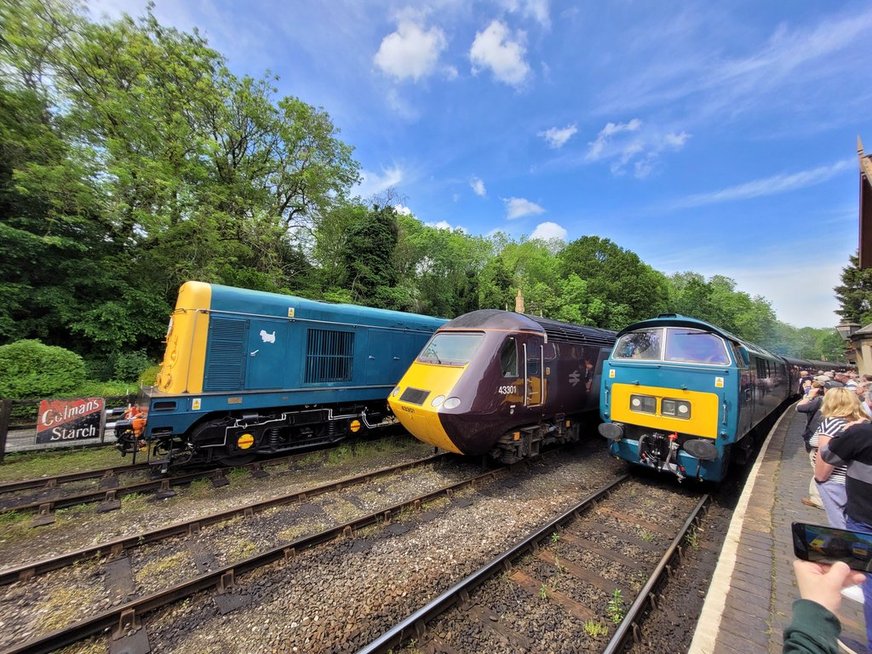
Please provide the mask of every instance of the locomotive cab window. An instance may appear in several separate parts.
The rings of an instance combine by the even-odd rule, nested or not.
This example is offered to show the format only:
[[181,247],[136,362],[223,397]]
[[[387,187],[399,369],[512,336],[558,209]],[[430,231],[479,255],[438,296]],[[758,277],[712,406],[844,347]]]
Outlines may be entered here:
[[667,329],[666,350],[665,360],[674,362],[703,363],[722,365],[728,365],[730,361],[725,342],[722,338],[712,333],[695,329],[671,327]]
[[501,372],[503,377],[518,377],[518,368],[517,345],[514,337],[508,337],[500,352],[500,356]]
[[645,329],[625,334],[618,339],[614,349],[614,357],[626,359],[657,360],[661,359],[662,328]]
[[435,334],[423,349],[417,358],[418,362],[442,365],[457,366],[465,365],[469,362],[484,338],[484,333],[461,333],[443,332]]

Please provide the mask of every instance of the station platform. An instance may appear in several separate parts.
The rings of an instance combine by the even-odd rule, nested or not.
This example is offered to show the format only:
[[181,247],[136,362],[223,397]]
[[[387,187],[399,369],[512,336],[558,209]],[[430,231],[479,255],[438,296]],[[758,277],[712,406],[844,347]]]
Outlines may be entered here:
[[[789,406],[766,437],[735,510],[690,648],[690,654],[765,653],[782,653],[784,629],[791,621],[793,603],[799,596],[792,565],[794,559],[791,530],[793,521],[827,525],[825,511],[802,504],[801,499],[807,496],[812,472],[801,436],[805,428],[806,416],[795,411],[795,406]],[[839,615],[842,626],[842,639],[865,645],[866,639],[862,604],[844,598]]]

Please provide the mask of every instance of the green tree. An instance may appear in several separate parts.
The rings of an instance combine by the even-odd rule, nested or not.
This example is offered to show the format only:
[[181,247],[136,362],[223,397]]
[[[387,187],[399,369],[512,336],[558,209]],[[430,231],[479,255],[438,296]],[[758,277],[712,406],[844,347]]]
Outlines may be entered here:
[[353,301],[360,304],[385,308],[401,309],[405,301],[392,290],[396,283],[397,275],[394,259],[394,251],[398,238],[397,216],[393,208],[375,205],[366,215],[349,227],[342,253],[344,268],[342,282],[345,287],[350,290]]
[[665,276],[644,263],[635,253],[621,248],[608,239],[594,236],[584,236],[567,245],[557,256],[563,277],[573,274],[587,283],[587,292],[602,303],[602,312],[598,317],[595,326],[616,329],[624,328],[628,323],[657,315],[665,309],[668,299],[668,286]]
[[872,268],[859,269],[859,254],[852,254],[849,260],[849,264],[842,269],[841,278],[841,284],[834,288],[840,307],[837,312],[844,320],[866,325],[872,322]]

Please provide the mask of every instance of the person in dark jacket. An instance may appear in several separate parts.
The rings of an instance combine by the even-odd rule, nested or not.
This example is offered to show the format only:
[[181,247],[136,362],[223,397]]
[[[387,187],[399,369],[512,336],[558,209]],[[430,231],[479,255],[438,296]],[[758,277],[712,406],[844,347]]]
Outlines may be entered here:
[[[832,440],[819,451],[824,462],[834,465],[847,464],[845,481],[847,498],[845,509],[847,529],[872,534],[872,423],[865,421],[848,427],[838,438]],[[872,652],[872,575],[867,575],[863,584],[864,608],[868,649]]]

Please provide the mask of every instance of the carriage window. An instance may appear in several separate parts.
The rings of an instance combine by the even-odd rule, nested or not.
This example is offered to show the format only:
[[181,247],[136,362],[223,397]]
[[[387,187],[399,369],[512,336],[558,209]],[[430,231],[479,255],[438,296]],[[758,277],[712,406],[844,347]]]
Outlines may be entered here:
[[501,350],[500,355],[501,371],[503,377],[518,377],[517,352],[517,347],[514,337],[509,337],[504,344]]
[[711,333],[694,329],[676,328],[669,328],[667,332],[666,353],[665,360],[676,362],[705,363],[723,365],[728,365],[730,361],[724,340],[720,337]]
[[417,360],[424,363],[458,366],[468,364],[484,337],[484,333],[460,333],[442,332],[434,335],[419,355]]
[[625,334],[619,338],[615,346],[614,353],[615,358],[650,360],[657,360],[661,358],[662,329],[656,328],[654,329],[645,329]]

